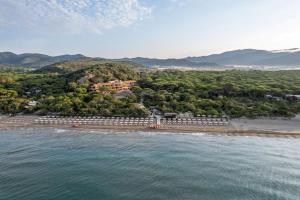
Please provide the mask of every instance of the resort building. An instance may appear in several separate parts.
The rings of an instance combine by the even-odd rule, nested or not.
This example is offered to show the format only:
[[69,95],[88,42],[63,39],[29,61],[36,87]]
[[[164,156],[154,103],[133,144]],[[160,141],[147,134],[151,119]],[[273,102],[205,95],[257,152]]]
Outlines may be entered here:
[[110,90],[114,90],[119,92],[120,91],[124,91],[128,90],[136,84],[136,81],[134,80],[120,81],[122,80],[114,80],[116,81],[111,81],[103,83],[97,83],[92,85],[90,89],[93,91],[100,92],[101,92],[101,88],[108,88]]
[[164,117],[167,118],[175,118],[179,115],[176,113],[164,113]]

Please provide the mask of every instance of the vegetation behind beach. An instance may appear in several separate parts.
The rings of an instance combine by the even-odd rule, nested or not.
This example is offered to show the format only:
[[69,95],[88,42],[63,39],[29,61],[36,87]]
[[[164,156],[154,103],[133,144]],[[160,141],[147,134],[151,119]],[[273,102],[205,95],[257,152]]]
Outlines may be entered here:
[[[258,71],[254,70],[246,71],[237,70],[219,71],[190,71],[168,70],[148,70],[139,65],[129,62],[121,62],[102,60],[88,60],[86,61],[72,61],[54,64],[35,71],[9,70],[3,69],[0,74],[0,113],[31,113],[42,114],[57,113],[65,115],[92,115],[115,116],[145,116],[149,114],[149,109],[154,107],[163,112],[173,112],[182,113],[190,111],[196,115],[221,115],[225,113],[232,117],[242,117],[279,116],[292,117],[300,112],[300,102],[289,94],[300,94],[300,71],[296,70],[290,71]],[[104,93],[89,90],[91,84],[113,80],[137,80],[137,85],[131,88],[132,93],[122,98],[115,97],[116,90]],[[35,106],[27,106],[32,101],[38,102]]]

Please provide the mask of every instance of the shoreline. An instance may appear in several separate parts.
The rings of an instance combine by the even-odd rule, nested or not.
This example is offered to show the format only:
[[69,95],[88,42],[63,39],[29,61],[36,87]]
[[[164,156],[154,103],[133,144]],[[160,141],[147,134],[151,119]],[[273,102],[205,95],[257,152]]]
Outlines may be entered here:
[[[55,124],[38,124],[34,123],[34,120],[39,118],[39,116],[31,115],[21,115],[17,117],[8,117],[2,115],[0,118],[0,131],[5,130],[21,129],[32,128],[38,129],[45,128],[79,130],[96,130],[137,131],[161,132],[202,133],[214,135],[220,134],[236,136],[251,136],[274,137],[295,137],[300,138],[300,128],[298,130],[298,126],[300,127],[300,117],[294,118],[297,120],[291,121],[284,119],[254,119],[254,120],[242,118],[232,120],[229,126],[224,126],[215,127],[193,126],[169,126],[161,127],[156,129],[152,129],[146,126],[123,126],[101,125],[82,125],[79,127],[72,127],[71,125]],[[288,126],[294,123],[295,129],[290,128],[285,130],[286,122],[289,122]],[[279,126],[283,129],[278,129],[274,128],[274,122]],[[253,124],[255,124],[255,128],[252,128]],[[265,123],[269,121],[273,123]]]
[[171,128],[167,128],[151,129],[147,127],[129,127],[97,126],[84,126],[76,128],[70,126],[56,125],[36,125],[32,124],[27,126],[14,126],[4,127],[0,126],[0,131],[7,130],[33,129],[41,129],[45,128],[50,129],[57,129],[80,130],[92,130],[96,131],[103,130],[128,131],[136,131],[157,132],[161,132],[184,133],[203,133],[213,135],[217,135],[240,136],[250,136],[273,137],[293,137],[300,138],[300,132],[277,131],[255,130],[247,130],[227,128]]

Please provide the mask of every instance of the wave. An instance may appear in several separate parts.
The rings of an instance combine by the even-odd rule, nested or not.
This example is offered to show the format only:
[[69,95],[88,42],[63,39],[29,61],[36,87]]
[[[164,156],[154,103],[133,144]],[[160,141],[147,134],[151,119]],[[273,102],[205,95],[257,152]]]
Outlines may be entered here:
[[70,130],[64,129],[54,129],[54,132],[57,133],[63,133],[68,131]]

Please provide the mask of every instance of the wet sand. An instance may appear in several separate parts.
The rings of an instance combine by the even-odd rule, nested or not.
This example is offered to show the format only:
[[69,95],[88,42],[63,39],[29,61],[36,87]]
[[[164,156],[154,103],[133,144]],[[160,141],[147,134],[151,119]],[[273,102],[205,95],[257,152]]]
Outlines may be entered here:
[[250,119],[244,118],[232,119],[231,122],[231,126],[236,129],[239,130],[245,130],[262,131],[287,132],[291,132],[300,133],[300,115],[298,115],[294,118],[289,119],[287,118],[266,118]]
[[78,128],[74,128],[70,125],[38,124],[34,123],[34,120],[39,118],[39,116],[31,115],[21,115],[14,117],[0,115],[0,130],[16,129],[25,128],[52,128],[75,129],[85,129],[98,130],[102,129],[119,130],[137,130],[144,131],[167,132],[183,132],[217,134],[223,134],[235,136],[247,135],[248,136],[261,136],[265,137],[284,136],[300,137],[300,114],[295,118],[291,119],[277,118],[269,119],[271,118],[252,119],[240,118],[231,120],[230,125],[226,126],[215,126],[211,127],[195,126],[182,126],[170,125],[161,127],[157,129],[151,129],[146,126],[127,126],[95,125],[82,125]]

